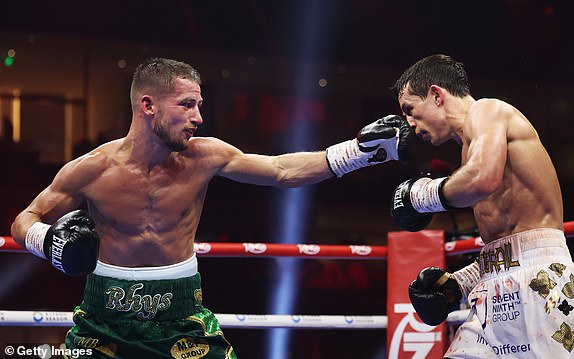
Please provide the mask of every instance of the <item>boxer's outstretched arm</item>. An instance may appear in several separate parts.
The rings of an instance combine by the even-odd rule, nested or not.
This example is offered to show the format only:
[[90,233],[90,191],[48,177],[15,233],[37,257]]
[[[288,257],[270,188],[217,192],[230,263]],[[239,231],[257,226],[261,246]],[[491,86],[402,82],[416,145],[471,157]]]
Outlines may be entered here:
[[223,176],[239,182],[260,185],[273,186],[281,188],[297,187],[316,183],[327,179],[333,177],[333,173],[330,169],[327,163],[325,150],[317,152],[300,152],[287,154],[276,156],[270,156],[254,154],[244,154],[240,152],[234,155],[232,159],[227,166],[225,166],[219,174]]
[[311,152],[302,152],[271,156],[252,154],[246,154],[227,144],[220,146],[226,154],[224,164],[217,174],[240,182],[253,184],[274,186],[282,188],[304,186],[322,181],[335,175],[340,177],[357,169],[382,163],[392,160],[398,160],[404,163],[410,162],[415,155],[414,135],[410,127],[404,118],[394,115],[389,115],[374,122],[361,129],[355,138],[329,147],[325,151]]

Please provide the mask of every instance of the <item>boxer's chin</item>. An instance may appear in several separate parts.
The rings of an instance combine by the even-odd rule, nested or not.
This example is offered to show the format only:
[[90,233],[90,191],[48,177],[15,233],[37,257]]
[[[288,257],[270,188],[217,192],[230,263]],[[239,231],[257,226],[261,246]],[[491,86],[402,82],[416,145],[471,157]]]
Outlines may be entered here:
[[169,148],[173,151],[176,152],[180,152],[185,151],[188,147],[188,143],[190,139],[185,141],[172,142],[169,144]]

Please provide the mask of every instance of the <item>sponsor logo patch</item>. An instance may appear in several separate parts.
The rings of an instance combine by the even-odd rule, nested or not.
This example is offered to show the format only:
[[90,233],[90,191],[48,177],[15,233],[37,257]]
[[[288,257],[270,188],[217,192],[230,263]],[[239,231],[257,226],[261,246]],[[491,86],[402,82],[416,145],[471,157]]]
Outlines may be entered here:
[[197,338],[186,337],[179,340],[172,345],[170,352],[172,357],[177,359],[194,358],[201,358],[205,356],[209,353],[210,347],[208,343],[205,339]]

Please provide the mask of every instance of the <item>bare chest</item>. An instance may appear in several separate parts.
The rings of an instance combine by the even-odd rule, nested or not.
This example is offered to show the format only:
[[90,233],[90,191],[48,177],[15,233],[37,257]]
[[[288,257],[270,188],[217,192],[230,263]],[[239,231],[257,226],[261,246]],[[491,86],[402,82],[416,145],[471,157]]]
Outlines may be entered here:
[[97,212],[97,216],[100,221],[113,227],[118,226],[139,227],[144,223],[159,230],[162,226],[170,226],[175,222],[200,212],[206,192],[208,180],[189,171],[169,169],[161,169],[156,171],[146,172],[127,167],[123,168],[119,167],[106,173],[89,186],[87,196],[93,211]]

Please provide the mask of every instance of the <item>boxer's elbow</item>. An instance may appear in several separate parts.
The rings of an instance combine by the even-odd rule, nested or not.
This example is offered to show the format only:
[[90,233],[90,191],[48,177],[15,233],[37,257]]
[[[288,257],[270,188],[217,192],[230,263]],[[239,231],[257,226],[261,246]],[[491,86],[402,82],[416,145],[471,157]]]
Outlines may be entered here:
[[24,227],[21,219],[19,218],[22,216],[17,216],[12,224],[11,223],[10,232],[13,239],[13,240],[21,246],[25,247],[25,238],[27,229],[24,229]]
[[456,207],[471,207],[477,203],[487,198],[497,191],[502,185],[502,176],[499,177],[481,170],[467,167],[457,174],[453,175],[451,179],[447,181],[443,188],[443,192],[450,205]]
[[306,184],[304,171],[300,170],[300,168],[296,166],[292,166],[289,162],[285,163],[278,159],[274,162],[273,181],[273,186],[280,189],[285,189],[290,188],[299,187]]
[[275,186],[276,187],[280,189],[296,188],[302,185],[299,179],[293,174],[289,173],[289,171],[283,170],[277,174]]
[[473,193],[476,197],[484,199],[496,192],[502,185],[502,177],[491,175],[482,175],[478,174],[471,183],[470,187]]
[[322,161],[314,161],[312,157],[309,157],[304,160],[291,162],[284,162],[276,161],[274,168],[274,186],[280,189],[301,187],[314,184],[325,180],[334,176],[333,174],[327,165],[325,160],[321,157]]
[[275,187],[282,189],[295,188],[313,184],[324,179],[315,173],[311,174],[309,173],[291,170],[282,170],[277,174]]

